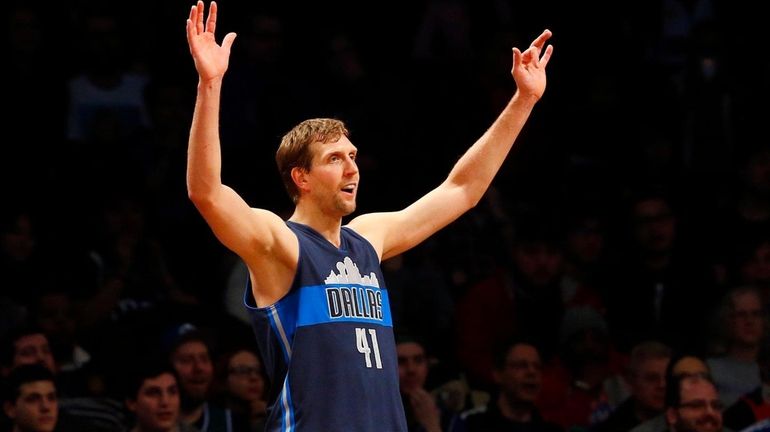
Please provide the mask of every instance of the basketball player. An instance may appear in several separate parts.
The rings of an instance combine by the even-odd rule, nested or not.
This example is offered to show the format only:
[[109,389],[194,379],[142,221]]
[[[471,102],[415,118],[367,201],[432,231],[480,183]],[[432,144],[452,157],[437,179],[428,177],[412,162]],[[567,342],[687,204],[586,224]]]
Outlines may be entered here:
[[236,34],[228,33],[220,45],[214,40],[218,6],[212,1],[204,24],[204,4],[200,0],[191,10],[186,27],[188,43],[199,77],[197,97],[189,141],[187,181],[189,196],[220,242],[240,256],[249,269],[250,281],[246,301],[271,385],[268,430],[380,431],[406,431],[404,413],[398,387],[398,369],[388,298],[379,263],[384,260],[409,250],[474,206],[481,199],[546,87],[546,68],[554,48],[544,46],[552,32],[546,30],[523,52],[513,47],[513,76],[518,89],[495,122],[460,159],[442,184],[401,211],[360,215],[343,228],[341,219],[354,211],[360,175],[356,163],[357,148],[350,142],[344,123],[330,119],[313,119],[302,122],[284,136],[276,155],[279,170],[296,207],[288,222],[268,210],[251,208],[235,191],[221,183],[221,161],[218,129],[221,85]]

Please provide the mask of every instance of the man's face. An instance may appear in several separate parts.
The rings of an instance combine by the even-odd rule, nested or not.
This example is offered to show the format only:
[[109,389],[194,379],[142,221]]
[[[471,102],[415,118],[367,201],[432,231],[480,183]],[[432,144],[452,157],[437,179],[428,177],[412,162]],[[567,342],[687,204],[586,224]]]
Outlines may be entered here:
[[713,383],[701,378],[690,378],[683,381],[680,388],[681,401],[678,407],[668,407],[666,414],[671,430],[675,432],[722,432],[722,404]]
[[637,203],[634,208],[634,225],[636,239],[639,245],[646,251],[652,253],[659,253],[668,252],[673,246],[676,230],[675,218],[667,203],[662,199],[656,199],[652,198]]
[[203,342],[193,340],[182,344],[172,353],[171,361],[180,379],[180,386],[187,397],[194,400],[202,401],[206,398],[213,376],[213,370],[208,348]]
[[126,400],[127,408],[136,415],[137,423],[142,430],[153,431],[171,431],[178,422],[180,406],[180,398],[176,379],[171,373],[164,373],[156,377],[145,379],[137,393],[135,400]]
[[353,212],[356,207],[356,199],[359,181],[359,172],[355,161],[357,149],[343,134],[338,141],[327,143],[312,143],[310,149],[313,155],[310,170],[302,174],[299,188],[318,204],[324,213],[332,213],[336,216],[344,216]]
[[56,425],[58,413],[58,402],[54,383],[50,381],[34,381],[20,385],[19,395],[14,403],[6,402],[4,408],[6,415],[12,420],[19,430],[33,432],[48,432],[53,431]]
[[427,378],[428,370],[428,361],[424,350],[420,344],[413,342],[404,342],[397,345],[397,350],[400,388],[402,393],[409,394],[415,390],[423,387]]
[[534,403],[539,394],[541,388],[542,374],[542,364],[538,352],[533,346],[526,344],[518,344],[510,348],[506,356],[505,362],[501,370],[494,372],[494,377],[501,390],[501,392],[505,397],[514,402],[519,402]]
[[761,301],[758,295],[752,292],[746,292],[735,295],[732,300],[733,308],[729,315],[729,321],[732,338],[736,344],[743,346],[758,346],[764,334],[764,316]]
[[638,370],[633,372],[629,380],[631,391],[637,402],[642,408],[648,411],[662,412],[665,404],[665,388],[666,384],[665,375],[669,358],[648,358],[640,363]]
[[514,261],[517,268],[530,284],[537,286],[546,286],[556,281],[557,278],[561,276],[563,267],[562,266],[563,262],[561,250],[542,241],[533,241],[514,246]]
[[260,371],[261,366],[259,358],[249,351],[241,351],[232,356],[228,365],[227,386],[229,392],[241,399],[247,401],[252,401],[261,399],[264,392],[264,381]]
[[44,366],[54,373],[56,372],[56,365],[46,336],[41,333],[37,333],[23,336],[16,341],[14,350],[13,367],[28,364],[40,364]]

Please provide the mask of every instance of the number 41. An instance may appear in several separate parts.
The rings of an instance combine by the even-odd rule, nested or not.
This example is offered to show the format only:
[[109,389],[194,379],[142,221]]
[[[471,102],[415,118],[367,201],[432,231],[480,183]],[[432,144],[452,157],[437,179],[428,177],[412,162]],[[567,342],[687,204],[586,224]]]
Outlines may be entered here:
[[366,368],[372,368],[371,353],[373,349],[374,353],[376,368],[382,369],[382,363],[377,338],[376,329],[367,329],[371,338],[371,348],[367,339],[366,330],[365,328],[356,328],[356,343],[358,351],[365,355]]

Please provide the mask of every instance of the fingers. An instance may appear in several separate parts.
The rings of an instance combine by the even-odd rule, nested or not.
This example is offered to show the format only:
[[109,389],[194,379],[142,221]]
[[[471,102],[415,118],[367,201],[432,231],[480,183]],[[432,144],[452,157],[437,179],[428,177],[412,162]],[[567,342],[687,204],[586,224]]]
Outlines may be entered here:
[[530,47],[537,47],[537,49],[542,50],[546,41],[552,36],[552,32],[550,30],[546,29],[531,43]]
[[546,48],[545,52],[539,61],[539,65],[542,67],[546,67],[550,59],[553,52],[553,47],[554,46],[550,45]]
[[514,69],[521,67],[522,61],[522,54],[520,50],[515,47],[512,49],[513,53],[513,57]]
[[[547,40],[552,36],[552,32],[550,30],[546,29],[539,35],[523,53],[514,48],[514,65],[519,66],[522,64],[531,64],[537,67],[545,67],[549,61],[553,51],[553,45],[548,45],[543,52],[543,49]],[[543,53],[541,57],[541,51]]]
[[203,19],[205,8],[202,0],[198,0],[196,7],[196,19],[195,21],[197,34],[200,34],[204,32],[204,26]]
[[187,19],[186,26],[186,32],[188,44],[191,48],[192,47],[193,39],[194,38],[196,34],[194,26],[192,19]]
[[215,33],[216,22],[217,18],[217,4],[215,1],[211,1],[210,6],[208,18],[207,18],[205,27],[207,32]]
[[226,35],[223,40],[222,44],[222,48],[226,50],[229,54],[231,47],[237,35],[233,32],[231,32]]

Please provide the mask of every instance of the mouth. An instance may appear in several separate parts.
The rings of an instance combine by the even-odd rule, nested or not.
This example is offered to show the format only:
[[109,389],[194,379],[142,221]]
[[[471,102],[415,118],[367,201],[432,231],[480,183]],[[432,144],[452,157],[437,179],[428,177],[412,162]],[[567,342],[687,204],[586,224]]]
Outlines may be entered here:
[[342,187],[341,190],[344,193],[349,195],[353,195],[355,193],[356,187],[357,186],[355,183],[351,183]]

